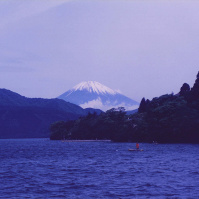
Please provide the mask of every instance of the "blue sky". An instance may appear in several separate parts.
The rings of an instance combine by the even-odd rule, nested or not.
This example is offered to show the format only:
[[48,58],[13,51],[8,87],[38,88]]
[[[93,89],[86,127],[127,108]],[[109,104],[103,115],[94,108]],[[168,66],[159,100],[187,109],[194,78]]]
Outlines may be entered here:
[[199,68],[199,1],[194,0],[184,1],[170,0],[166,1],[150,0],[39,0],[1,0],[0,5],[0,87],[12,90],[28,97],[37,97],[52,98],[58,96],[82,81],[97,81],[113,89],[119,90],[125,95],[139,102],[143,96],[150,99],[171,92],[177,93],[184,82],[188,83],[192,86]]

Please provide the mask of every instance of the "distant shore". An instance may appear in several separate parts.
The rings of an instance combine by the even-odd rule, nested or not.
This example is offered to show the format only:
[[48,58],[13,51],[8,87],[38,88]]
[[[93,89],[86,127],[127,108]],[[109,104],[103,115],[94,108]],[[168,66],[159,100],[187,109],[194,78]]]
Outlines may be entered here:
[[63,142],[111,142],[111,140],[60,140]]

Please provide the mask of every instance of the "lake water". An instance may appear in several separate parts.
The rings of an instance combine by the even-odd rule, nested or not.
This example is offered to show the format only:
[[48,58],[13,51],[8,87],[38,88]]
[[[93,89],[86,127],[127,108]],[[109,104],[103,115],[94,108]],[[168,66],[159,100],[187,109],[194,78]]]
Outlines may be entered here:
[[150,198],[158,198],[162,199],[167,198],[199,198],[199,145],[183,144],[144,144],[140,143],[140,147],[145,151],[128,151],[129,148],[135,148],[135,143],[83,142],[71,142],[51,141],[47,139],[17,139],[15,140],[0,140],[0,198],[41,198],[55,198],[80,199],[101,198],[105,199],[113,198],[117,199]]

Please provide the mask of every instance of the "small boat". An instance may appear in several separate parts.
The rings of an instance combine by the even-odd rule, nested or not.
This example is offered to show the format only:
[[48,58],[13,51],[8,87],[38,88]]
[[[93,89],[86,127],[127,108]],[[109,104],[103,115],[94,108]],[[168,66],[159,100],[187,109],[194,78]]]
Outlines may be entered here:
[[142,149],[128,149],[128,151],[145,151]]

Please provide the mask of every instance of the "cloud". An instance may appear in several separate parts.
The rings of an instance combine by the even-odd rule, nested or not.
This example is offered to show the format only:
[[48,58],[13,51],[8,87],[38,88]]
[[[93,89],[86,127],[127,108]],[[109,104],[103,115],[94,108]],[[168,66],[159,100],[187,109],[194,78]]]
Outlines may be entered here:
[[128,111],[129,110],[133,110],[138,108],[138,105],[130,106],[128,106],[125,104],[124,103],[118,104],[114,106],[111,105],[110,102],[107,101],[105,104],[102,103],[101,98],[97,98],[97,99],[87,102],[83,104],[78,105],[81,106],[83,108],[88,108],[101,109],[102,111],[106,111],[112,108],[124,107],[126,111],[127,110]]
[[94,108],[98,109],[105,110],[105,108],[100,98],[98,98],[95,100],[89,101],[83,104],[81,104],[79,105],[83,108]]
[[8,51],[9,50],[0,49],[0,72],[31,72],[39,69],[39,67],[37,67],[37,64],[41,62],[43,59],[41,56],[36,54],[37,53],[32,53],[24,51],[19,51],[21,50],[16,51],[12,50]]
[[22,55],[18,54],[18,52],[14,53],[10,52],[11,53],[7,53],[6,51],[0,51],[0,72],[31,72],[37,68],[38,67],[33,67],[33,64],[30,67],[30,62],[37,64],[37,63],[42,59],[38,57],[40,56],[36,56],[26,53],[25,53]]
[[53,7],[57,6],[71,0],[37,0],[33,1],[29,0],[28,1],[16,0],[1,0],[0,3],[0,22],[1,26],[4,25],[14,22],[15,22],[24,18],[26,18],[30,16],[36,15],[45,11]]
[[24,72],[31,72],[35,70],[35,69],[29,67],[19,66],[4,65],[2,66],[0,62],[0,72],[7,72],[11,73],[15,72],[19,73]]

